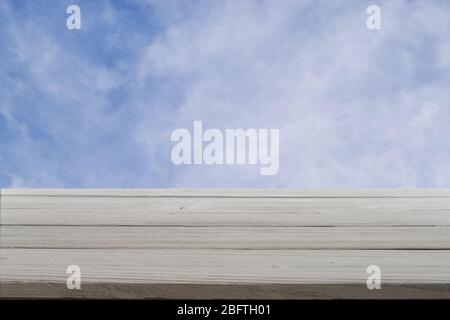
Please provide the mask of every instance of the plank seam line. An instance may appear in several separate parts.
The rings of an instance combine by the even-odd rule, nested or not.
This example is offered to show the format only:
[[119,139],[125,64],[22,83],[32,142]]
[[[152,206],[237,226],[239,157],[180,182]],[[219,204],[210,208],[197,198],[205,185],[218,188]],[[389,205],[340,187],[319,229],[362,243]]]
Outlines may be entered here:
[[243,225],[197,225],[170,225],[166,224],[160,225],[150,225],[118,224],[50,224],[52,225],[44,224],[10,224],[0,224],[1,226],[24,227],[113,227],[154,228],[226,228],[300,228],[355,228],[355,229],[363,227],[372,228],[384,228],[388,227],[403,228],[430,228],[449,227],[450,225],[446,224],[432,225],[428,225],[424,224],[420,225],[398,225],[388,224],[366,225],[291,225],[277,225],[273,224],[255,225],[251,225],[247,226]]
[[186,196],[178,195],[156,196],[144,196],[132,195],[128,196],[124,195],[89,195],[85,194],[81,195],[31,195],[24,194],[16,195],[9,195],[5,195],[5,197],[36,197],[59,198],[210,198],[214,199],[219,198],[224,198],[237,199],[241,198],[246,199],[246,198],[251,199],[384,199],[382,198],[391,199],[413,199],[417,198],[424,199],[428,198],[431,199],[450,199],[450,196],[270,196],[272,195],[264,196],[219,196],[221,195],[213,196]]
[[263,248],[242,248],[208,247],[203,248],[195,247],[118,247],[34,247],[8,246],[6,247],[1,247],[2,249],[17,250],[33,250],[37,249],[42,250],[120,250],[124,249],[129,250],[161,250],[165,251],[186,249],[191,250],[205,250],[228,251],[283,251],[287,250],[292,251],[333,251],[337,250],[344,251],[450,251],[450,247],[446,248],[407,247],[405,248],[400,247],[398,248],[384,248],[380,247],[376,248],[366,248],[330,247],[304,247],[300,248],[294,247],[285,247],[273,248],[269,247]]

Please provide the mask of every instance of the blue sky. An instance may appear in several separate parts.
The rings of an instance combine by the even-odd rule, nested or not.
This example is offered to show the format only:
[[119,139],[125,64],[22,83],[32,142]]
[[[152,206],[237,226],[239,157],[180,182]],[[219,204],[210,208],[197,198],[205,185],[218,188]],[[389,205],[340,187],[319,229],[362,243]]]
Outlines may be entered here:
[[[0,1],[0,187],[286,187],[319,188],[344,187],[450,187],[450,2],[444,0],[422,1],[293,1],[155,1],[41,1]],[[259,166],[174,166],[170,159],[171,148],[170,133],[177,128],[192,128],[193,120],[202,120],[205,127],[228,128],[280,128],[280,170],[276,176],[259,176]],[[366,7],[375,3],[381,7],[382,30],[372,32],[366,28]],[[66,29],[66,7],[74,3],[81,7],[82,30]]]

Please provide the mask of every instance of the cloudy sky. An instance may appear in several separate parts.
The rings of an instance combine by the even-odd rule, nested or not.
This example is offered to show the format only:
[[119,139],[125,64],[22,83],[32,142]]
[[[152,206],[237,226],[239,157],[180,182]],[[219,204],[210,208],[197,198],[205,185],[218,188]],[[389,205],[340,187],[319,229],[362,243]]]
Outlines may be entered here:
[[[334,1],[283,0],[199,1],[152,0],[140,1],[58,1],[0,1],[0,187],[302,187],[315,188],[340,187],[450,187],[450,2],[446,0]],[[169,155],[174,144],[169,136],[176,127],[192,129],[194,120],[202,120],[205,128],[280,128],[280,170],[276,176],[260,176],[258,166],[174,166]],[[382,28],[378,31],[367,30],[366,9],[371,3],[381,6]],[[81,6],[82,30],[68,30],[66,9],[69,4]]]

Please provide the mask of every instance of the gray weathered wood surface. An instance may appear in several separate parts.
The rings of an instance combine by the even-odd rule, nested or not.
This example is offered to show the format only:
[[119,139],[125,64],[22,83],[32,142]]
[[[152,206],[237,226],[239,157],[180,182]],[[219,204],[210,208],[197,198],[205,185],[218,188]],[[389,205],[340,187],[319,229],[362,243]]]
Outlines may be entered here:
[[[450,189],[387,190],[383,189],[339,190],[245,189],[143,189],[105,189],[0,189],[0,293],[2,298],[21,297],[164,298],[450,298]],[[82,272],[82,290],[68,290],[65,285],[67,265],[79,265]],[[378,265],[381,269],[382,290],[368,290],[366,286],[368,265]]]

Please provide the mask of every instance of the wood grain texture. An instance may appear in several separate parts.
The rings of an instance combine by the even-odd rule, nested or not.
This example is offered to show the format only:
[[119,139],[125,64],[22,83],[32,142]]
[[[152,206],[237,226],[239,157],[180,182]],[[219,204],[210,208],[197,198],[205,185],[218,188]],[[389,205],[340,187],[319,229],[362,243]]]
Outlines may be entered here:
[[88,250],[80,249],[3,249],[1,258],[7,262],[2,269],[2,281],[39,281],[64,282],[67,277],[66,267],[73,264],[79,265],[83,272],[83,282],[152,283],[177,283],[208,284],[225,283],[235,284],[244,283],[287,283],[333,284],[338,283],[365,283],[367,278],[366,267],[375,263],[382,268],[384,283],[434,283],[450,283],[450,251],[446,250],[288,250],[260,250],[160,249],[117,249],[113,250],[97,249]]
[[226,197],[239,197],[243,198],[254,197],[270,197],[268,198],[282,197],[327,198],[378,198],[382,197],[393,198],[419,198],[423,197],[430,198],[450,198],[450,189],[352,189],[348,188],[340,189],[238,189],[234,188],[214,189],[158,189],[155,188],[151,189],[2,189],[3,196],[74,196],[97,197],[101,196],[106,197],[211,197],[215,198]]
[[150,197],[62,196],[12,196],[2,195],[2,225],[94,225],[197,226],[354,226],[450,226],[450,198],[375,198],[288,198],[255,197],[251,198],[239,197],[218,198],[208,197]]
[[290,249],[388,249],[450,249],[450,227],[358,227],[206,227],[170,227],[76,226],[1,226],[2,248],[57,248],[103,249],[126,248],[171,249],[247,249],[256,250],[271,249],[275,250]]
[[[185,298],[395,298],[449,298],[450,274],[450,189],[389,190],[385,189],[343,190],[198,189],[1,189],[0,194],[0,297]],[[82,290],[68,290],[65,286],[67,265],[79,265],[82,271]],[[382,290],[368,290],[365,285],[367,277],[366,267],[375,264],[382,269]]]
[[107,297],[118,299],[185,299],[189,297],[193,299],[250,299],[268,299],[316,299],[381,299],[385,298],[394,299],[450,299],[450,284],[435,284],[431,285],[425,284],[384,284],[382,290],[367,290],[366,284],[237,284],[186,284],[156,283],[136,284],[107,282],[97,283],[84,283],[81,290],[67,290],[65,283],[21,282],[5,282],[0,290],[6,293],[8,297],[19,298],[28,298],[43,297],[55,299],[60,298],[74,299],[78,298],[89,299],[103,299]]

